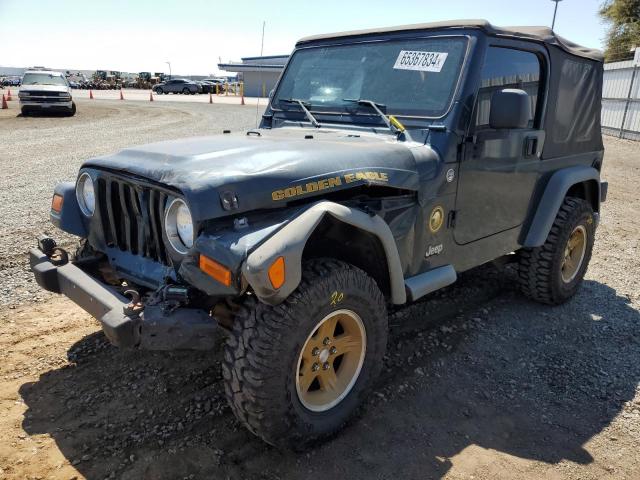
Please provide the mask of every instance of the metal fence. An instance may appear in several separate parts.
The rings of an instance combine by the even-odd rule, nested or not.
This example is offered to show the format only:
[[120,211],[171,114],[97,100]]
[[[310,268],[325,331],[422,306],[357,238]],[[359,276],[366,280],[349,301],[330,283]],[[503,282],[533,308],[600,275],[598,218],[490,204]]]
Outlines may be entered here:
[[612,135],[622,138],[640,140],[640,67],[633,67],[633,60],[625,61],[604,64],[603,98],[602,107],[602,130],[604,134]]

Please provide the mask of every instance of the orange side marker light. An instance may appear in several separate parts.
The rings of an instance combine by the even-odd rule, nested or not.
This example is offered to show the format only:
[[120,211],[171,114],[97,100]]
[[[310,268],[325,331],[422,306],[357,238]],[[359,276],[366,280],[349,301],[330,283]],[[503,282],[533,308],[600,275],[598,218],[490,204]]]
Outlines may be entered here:
[[284,257],[280,256],[272,263],[268,270],[269,279],[274,289],[279,289],[285,282],[285,264]]
[[222,265],[212,259],[201,254],[199,260],[199,267],[202,271],[210,276],[222,284],[228,287],[231,286],[231,277],[232,279],[231,271]]
[[59,214],[61,212],[63,204],[63,198],[62,196],[58,194],[54,194],[52,200],[51,209],[55,212]]

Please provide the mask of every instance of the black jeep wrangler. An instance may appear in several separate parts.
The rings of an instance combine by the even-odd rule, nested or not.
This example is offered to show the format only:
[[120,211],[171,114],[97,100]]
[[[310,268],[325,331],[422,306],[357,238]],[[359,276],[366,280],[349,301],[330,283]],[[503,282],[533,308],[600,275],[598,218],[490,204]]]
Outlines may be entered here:
[[601,203],[606,195],[606,184],[600,181],[603,152],[600,123],[603,55],[560,38],[547,28],[527,27],[497,28],[483,20],[415,25],[310,37],[299,41],[263,115],[260,128],[240,133],[156,143],[85,161],[75,182],[56,186],[50,216],[56,226],[83,239],[73,257],[44,235],[30,254],[32,270],[41,287],[67,296],[102,322],[104,333],[114,345],[147,349],[212,349],[222,333],[226,336],[223,368],[226,392],[234,413],[250,430],[272,444],[299,447],[332,434],[342,427],[365,397],[380,372],[387,342],[387,307],[412,302],[456,281],[456,274],[506,255],[516,260],[521,289],[529,298],[553,305],[566,301],[578,290],[590,260]]

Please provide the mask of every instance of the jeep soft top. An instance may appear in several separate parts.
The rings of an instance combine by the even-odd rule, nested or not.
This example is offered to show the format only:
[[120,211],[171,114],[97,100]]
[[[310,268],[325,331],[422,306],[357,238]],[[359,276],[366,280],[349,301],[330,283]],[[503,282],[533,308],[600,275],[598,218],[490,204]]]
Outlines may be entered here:
[[50,218],[57,227],[82,239],[74,256],[56,246],[55,240],[42,236],[30,257],[36,280],[45,289],[66,295],[100,320],[106,335],[117,346],[142,349],[213,348],[218,335],[227,335],[223,368],[227,395],[234,413],[250,430],[272,444],[300,447],[333,434],[347,421],[375,381],[382,365],[387,337],[387,307],[415,301],[455,281],[460,272],[499,258],[516,263],[521,289],[530,298],[554,305],[568,300],[581,285],[590,257],[606,184],[600,181],[603,150],[600,128],[602,53],[575,45],[543,27],[497,28],[484,21],[457,21],[323,35],[302,39],[296,46],[257,129],[239,133],[171,141],[125,149],[117,154],[86,160],[76,180],[55,187]]

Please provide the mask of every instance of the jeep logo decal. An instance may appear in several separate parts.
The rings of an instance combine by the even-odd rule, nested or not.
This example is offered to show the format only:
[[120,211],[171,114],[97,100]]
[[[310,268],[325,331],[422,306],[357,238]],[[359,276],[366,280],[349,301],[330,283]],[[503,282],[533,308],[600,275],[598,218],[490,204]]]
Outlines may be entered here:
[[439,244],[435,246],[429,246],[425,254],[425,258],[427,258],[435,255],[439,255],[443,250],[444,249],[443,244]]

